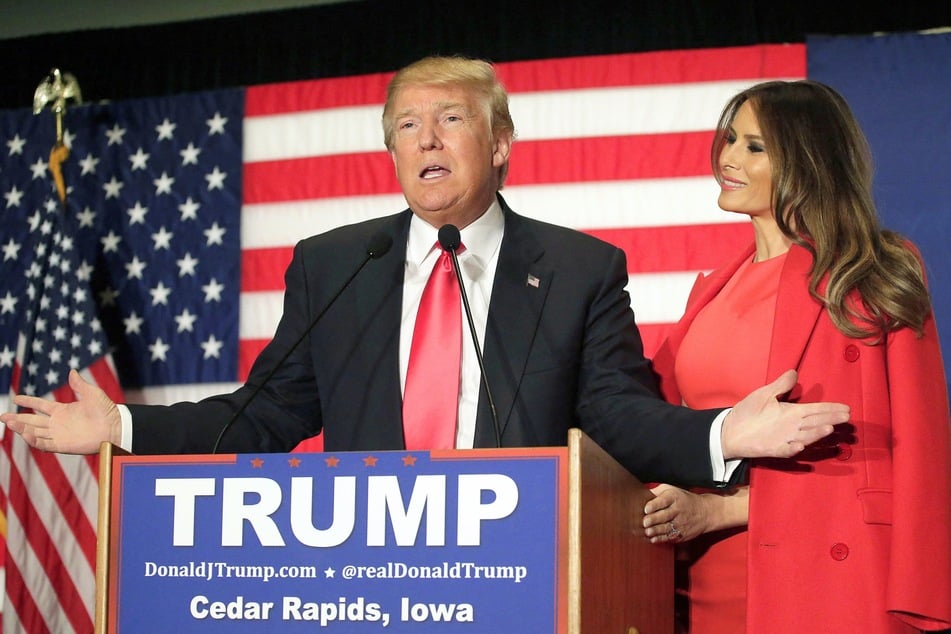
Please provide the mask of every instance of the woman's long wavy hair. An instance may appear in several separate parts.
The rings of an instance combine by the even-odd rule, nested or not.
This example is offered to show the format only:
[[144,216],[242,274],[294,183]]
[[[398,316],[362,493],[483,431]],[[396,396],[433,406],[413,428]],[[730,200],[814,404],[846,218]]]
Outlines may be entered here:
[[[909,326],[920,336],[931,308],[922,265],[917,252],[904,237],[880,226],[872,195],[872,161],[867,141],[844,98],[828,86],[814,81],[767,81],[744,90],[731,99],[722,112],[711,155],[714,172],[719,179],[719,159],[728,131],[742,103],[750,102],[768,152],[772,174],[772,206],[779,228],[790,240],[812,252],[814,260],[810,273],[809,288],[811,295],[824,304],[837,328],[849,337],[882,340],[889,331]],[[823,278],[828,278],[824,290],[820,290]]]

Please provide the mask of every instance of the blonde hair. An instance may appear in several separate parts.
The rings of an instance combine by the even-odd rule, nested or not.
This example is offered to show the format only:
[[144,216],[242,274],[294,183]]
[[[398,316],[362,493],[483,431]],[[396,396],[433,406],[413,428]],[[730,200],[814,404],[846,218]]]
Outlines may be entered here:
[[[388,84],[382,119],[385,145],[388,151],[393,151],[395,121],[394,104],[401,91],[409,86],[438,86],[457,87],[474,93],[480,97],[486,108],[491,131],[495,139],[502,134],[509,134],[514,141],[515,128],[509,109],[508,94],[496,75],[493,66],[486,61],[457,56],[430,56],[417,61],[399,70]],[[500,169],[500,186],[504,182],[508,167],[507,161]]]
[[[780,230],[793,241],[813,254],[809,285],[811,296],[823,302],[838,330],[851,337],[881,339],[890,331],[909,326],[920,336],[932,308],[919,255],[903,236],[880,227],[872,193],[872,163],[869,145],[845,99],[830,87],[812,80],[763,82],[739,93],[724,107],[710,154],[715,174],[720,178],[717,166],[726,135],[742,103],[750,102],[768,150],[772,172],[772,206]],[[828,283],[820,294],[820,284],[825,277]]]

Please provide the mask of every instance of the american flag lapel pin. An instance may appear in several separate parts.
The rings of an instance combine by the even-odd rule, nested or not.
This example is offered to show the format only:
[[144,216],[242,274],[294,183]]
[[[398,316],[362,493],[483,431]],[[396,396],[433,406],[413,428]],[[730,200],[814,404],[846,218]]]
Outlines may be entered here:
[[531,287],[538,288],[540,283],[539,278],[531,274],[527,276],[526,284]]

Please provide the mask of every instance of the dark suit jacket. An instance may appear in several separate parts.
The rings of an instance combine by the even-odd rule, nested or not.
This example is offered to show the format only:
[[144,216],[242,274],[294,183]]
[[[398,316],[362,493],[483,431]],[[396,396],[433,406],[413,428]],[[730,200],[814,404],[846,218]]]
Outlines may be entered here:
[[[635,326],[626,287],[628,276],[624,251],[579,232],[525,218],[512,212],[502,200],[505,228],[491,299],[484,345],[486,376],[497,409],[503,446],[564,446],[569,427],[579,427],[642,480],[710,484],[709,429],[716,412],[695,412],[662,402]],[[276,372],[223,437],[220,452],[288,452],[302,440],[323,431],[326,451],[403,449],[398,351],[405,252],[411,211],[335,229],[299,242],[287,272],[283,315],[273,339],[253,365],[247,384],[232,394],[171,406],[130,406],[134,423],[134,453],[210,452],[220,430],[361,263],[371,236],[382,230],[393,236],[393,247],[386,255],[369,263],[325,313],[312,332]],[[483,393],[477,417],[475,446],[496,446],[491,414]]]

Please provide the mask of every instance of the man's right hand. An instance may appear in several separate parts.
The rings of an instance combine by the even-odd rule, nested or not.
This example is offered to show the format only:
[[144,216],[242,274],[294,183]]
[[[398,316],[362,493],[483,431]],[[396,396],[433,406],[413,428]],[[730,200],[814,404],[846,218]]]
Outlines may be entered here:
[[0,420],[12,431],[18,434],[31,446],[44,451],[75,454],[92,454],[98,452],[103,441],[108,441],[118,446],[121,442],[121,418],[116,404],[98,387],[82,379],[78,372],[72,370],[69,375],[69,385],[77,399],[74,403],[66,403],[25,395],[14,396],[14,403],[33,412],[11,412],[0,414]]

